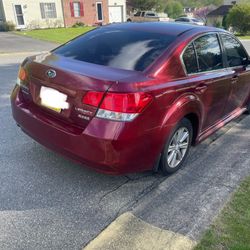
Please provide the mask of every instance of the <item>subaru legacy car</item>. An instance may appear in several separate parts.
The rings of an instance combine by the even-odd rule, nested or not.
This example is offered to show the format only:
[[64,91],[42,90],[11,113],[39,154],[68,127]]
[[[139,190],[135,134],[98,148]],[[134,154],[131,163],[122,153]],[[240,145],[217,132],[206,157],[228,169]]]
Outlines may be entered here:
[[13,118],[22,130],[35,140],[49,148],[84,165],[104,173],[121,174],[149,170],[160,171],[164,174],[173,173],[181,167],[187,156],[191,145],[199,143],[231,120],[250,110],[250,76],[249,57],[243,46],[232,34],[220,29],[176,23],[156,23],[136,23],[114,24],[97,28],[47,53],[29,57],[21,64],[16,85],[11,96]]

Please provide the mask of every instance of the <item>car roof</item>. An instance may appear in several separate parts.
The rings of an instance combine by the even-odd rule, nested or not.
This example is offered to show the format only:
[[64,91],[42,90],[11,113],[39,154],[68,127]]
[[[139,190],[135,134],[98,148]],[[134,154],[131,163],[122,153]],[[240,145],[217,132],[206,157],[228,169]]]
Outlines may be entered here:
[[189,24],[184,23],[168,22],[129,22],[125,23],[119,23],[106,25],[105,27],[113,29],[117,29],[132,30],[142,31],[155,33],[170,34],[168,35],[178,36],[189,31],[206,32],[217,31],[221,31],[223,30],[212,27],[204,26],[200,26]]

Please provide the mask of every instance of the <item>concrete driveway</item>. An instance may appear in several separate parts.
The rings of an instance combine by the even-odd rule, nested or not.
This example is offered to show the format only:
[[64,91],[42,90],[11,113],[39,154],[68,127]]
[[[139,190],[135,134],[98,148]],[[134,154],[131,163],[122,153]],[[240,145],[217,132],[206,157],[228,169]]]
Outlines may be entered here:
[[41,52],[51,50],[54,48],[58,46],[58,44],[54,43],[37,40],[32,39],[32,38],[14,34],[15,33],[5,32],[0,32],[0,54],[13,53],[18,53],[37,52]]
[[[15,54],[9,55],[0,55],[0,184],[0,250],[29,249],[80,249],[85,246],[99,234],[108,227],[110,223],[125,212],[129,212],[137,218],[161,230],[174,232],[187,237],[192,241],[196,241],[208,226],[243,178],[250,174],[250,160],[249,156],[250,142],[250,116],[243,115],[210,138],[191,150],[186,166],[177,173],[168,177],[164,177],[150,172],[124,176],[111,176],[99,174],[63,158],[40,145],[24,134],[16,125],[11,115],[9,95],[15,83],[19,63],[25,55]],[[50,45],[39,41],[41,48],[49,49]],[[109,246],[102,249],[124,249],[115,244],[113,248]],[[29,39],[32,49],[36,46],[37,41]],[[0,32],[0,45],[9,41],[3,42]]]

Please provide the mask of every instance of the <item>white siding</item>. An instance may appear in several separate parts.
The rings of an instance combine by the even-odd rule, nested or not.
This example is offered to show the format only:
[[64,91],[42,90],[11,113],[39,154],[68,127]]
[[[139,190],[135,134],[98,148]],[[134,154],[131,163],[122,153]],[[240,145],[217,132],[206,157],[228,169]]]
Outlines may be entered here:
[[[56,27],[60,27],[64,26],[63,16],[62,9],[61,0],[2,0],[4,8],[6,20],[12,22],[16,25],[17,25],[17,23],[14,6],[15,4],[22,5],[23,12],[24,18],[25,28],[31,29],[40,28]],[[40,5],[40,3],[55,3],[57,16],[56,18],[42,19]]]

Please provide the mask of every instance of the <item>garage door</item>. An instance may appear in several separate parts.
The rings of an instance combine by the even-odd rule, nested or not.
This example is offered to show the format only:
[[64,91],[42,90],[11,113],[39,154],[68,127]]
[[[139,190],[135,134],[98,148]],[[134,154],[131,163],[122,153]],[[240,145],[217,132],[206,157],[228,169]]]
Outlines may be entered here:
[[109,21],[110,23],[117,22],[122,22],[123,20],[123,13],[122,8],[123,10],[122,6],[109,6]]

